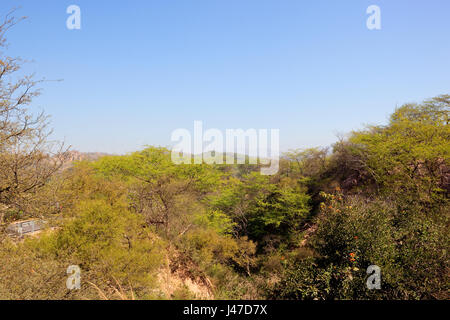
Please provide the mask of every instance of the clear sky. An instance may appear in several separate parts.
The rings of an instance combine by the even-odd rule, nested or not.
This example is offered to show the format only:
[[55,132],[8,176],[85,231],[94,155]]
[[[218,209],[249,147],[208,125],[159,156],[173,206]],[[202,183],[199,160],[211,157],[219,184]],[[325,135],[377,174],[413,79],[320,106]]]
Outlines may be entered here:
[[[65,81],[44,83],[42,96],[37,99],[35,105],[50,114],[56,138],[63,139],[76,150],[118,153],[134,151],[147,144],[169,146],[171,132],[179,127],[193,130],[193,120],[203,120],[205,128],[255,128],[280,129],[281,150],[331,144],[336,140],[336,134],[361,128],[363,124],[383,124],[396,106],[450,92],[450,0],[347,0],[343,1],[329,0],[113,0],[0,0],[0,12],[3,16],[11,8],[21,6],[16,14],[30,17],[8,33],[10,55],[17,55],[33,61],[25,69],[48,79],[61,79]],[[66,7],[76,3],[81,9],[81,30],[67,30],[66,25]],[[382,30],[368,30],[366,8],[373,3],[381,8]]]

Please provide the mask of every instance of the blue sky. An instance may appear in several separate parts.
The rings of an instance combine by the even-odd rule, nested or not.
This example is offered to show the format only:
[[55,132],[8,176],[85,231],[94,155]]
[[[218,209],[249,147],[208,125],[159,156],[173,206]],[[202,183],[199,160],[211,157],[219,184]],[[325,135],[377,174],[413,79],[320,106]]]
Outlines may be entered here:
[[[63,139],[76,150],[118,153],[134,151],[147,144],[169,146],[171,132],[179,127],[193,130],[193,120],[202,120],[207,128],[280,128],[281,150],[332,144],[336,139],[336,135],[360,128],[365,124],[383,124],[396,106],[450,92],[450,2],[446,0],[417,1],[413,0],[349,0],[343,1],[325,0],[149,0],[110,1],[104,0],[1,0],[0,9],[2,15],[14,7],[21,7],[16,14],[30,17],[7,34],[10,45],[8,54],[34,60],[25,69],[47,79],[61,79],[65,81],[44,83],[42,96],[36,99],[34,106],[43,109],[51,115],[55,138]],[[366,27],[366,8],[373,3],[381,8],[382,29],[370,31]],[[82,30],[66,29],[66,9],[71,3],[81,7]]]

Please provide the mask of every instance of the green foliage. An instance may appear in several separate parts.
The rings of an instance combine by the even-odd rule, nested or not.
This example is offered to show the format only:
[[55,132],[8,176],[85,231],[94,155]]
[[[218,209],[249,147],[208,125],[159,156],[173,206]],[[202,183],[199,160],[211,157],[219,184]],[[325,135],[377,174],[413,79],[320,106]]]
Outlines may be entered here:
[[269,289],[269,297],[277,299],[300,300],[323,300],[328,298],[333,289],[330,282],[332,281],[333,269],[332,264],[325,269],[319,269],[317,265],[312,258],[308,258],[297,263],[291,266],[285,270],[282,280],[273,288]]
[[149,147],[142,151],[133,153],[126,156],[110,156],[101,158],[93,165],[97,172],[103,176],[109,178],[115,178],[119,177],[125,181],[130,182],[145,183],[154,186],[169,184],[174,181],[183,182],[181,188],[191,187],[198,192],[205,192],[216,186],[220,178],[221,173],[207,165],[177,165],[172,162],[169,150],[164,148]]
[[[421,212],[413,212],[405,219],[392,202],[377,200],[368,201],[359,197],[352,197],[345,199],[340,195],[324,195],[325,201],[321,207],[322,212],[318,220],[318,229],[311,241],[311,246],[317,256],[293,263],[283,276],[283,280],[274,290],[285,298],[330,299],[420,299],[441,298],[448,289],[448,276],[446,272],[448,265],[446,253],[449,243],[445,232],[446,226],[441,215],[433,217]],[[366,270],[370,265],[378,265],[382,271],[382,290],[367,290],[365,283],[367,277]],[[320,288],[320,293],[311,289]]]
[[282,179],[276,183],[271,181],[269,176],[263,176],[258,173],[252,173],[241,178],[242,179],[231,178],[223,183],[220,193],[211,195],[208,201],[211,207],[224,212],[231,217],[236,225],[235,230],[236,234],[240,236],[247,236],[251,239],[257,241],[263,241],[264,237],[273,235],[289,239],[296,233],[307,215],[309,211],[309,197],[301,186],[294,180],[287,178]]
[[290,239],[300,228],[310,210],[309,205],[310,197],[300,188],[296,186],[284,185],[281,183],[278,185],[272,185],[270,189],[270,193],[262,199],[257,199],[255,206],[249,210],[250,217],[249,222],[250,235],[259,239],[268,234],[275,234],[286,237],[286,239]]
[[202,227],[214,230],[216,232],[221,235],[229,235],[233,233],[233,230],[236,225],[229,216],[222,212],[217,210],[213,211],[209,211],[206,213],[200,212],[197,216],[195,220],[195,224]]
[[[45,219],[51,227],[37,237],[14,242],[2,234],[0,238],[0,298],[9,299],[186,299],[199,297],[191,288],[207,290],[207,296],[223,299],[448,299],[449,212],[448,208],[450,134],[448,122],[450,96],[441,96],[420,104],[408,104],[397,109],[386,126],[371,126],[336,143],[331,153],[326,149],[295,150],[285,154],[280,163],[280,173],[266,177],[249,165],[234,166],[216,165],[174,165],[167,149],[150,147],[125,156],[107,156],[92,162],[78,162],[55,175],[39,188],[40,194],[26,200]],[[65,286],[68,265],[79,265],[82,270],[82,288],[78,291],[68,291]],[[366,268],[371,265],[380,266],[382,273],[382,290],[368,290]],[[3,221],[25,218],[25,210],[0,206]],[[175,277],[177,285],[170,291],[163,284],[167,277]]]
[[410,200],[429,203],[438,199],[442,200],[447,186],[443,184],[441,172],[450,166],[450,129],[448,122],[450,107],[450,96],[442,96],[418,105],[410,104],[399,107],[392,116],[387,126],[374,126],[365,131],[353,133],[349,140],[351,144],[351,153],[364,165],[359,170],[365,170],[370,177],[385,194],[402,192],[405,199],[408,195],[415,196]]
[[58,230],[36,243],[36,247],[47,255],[59,260],[70,261],[70,265],[79,265],[82,270],[94,279],[93,283],[100,281],[108,283],[116,280],[120,283],[129,284],[133,287],[137,295],[143,297],[149,295],[155,279],[155,273],[162,263],[163,242],[141,227],[143,223],[139,217],[128,211],[126,207],[117,205],[113,206],[102,200],[91,200],[80,203],[76,208],[78,215],[67,222]]

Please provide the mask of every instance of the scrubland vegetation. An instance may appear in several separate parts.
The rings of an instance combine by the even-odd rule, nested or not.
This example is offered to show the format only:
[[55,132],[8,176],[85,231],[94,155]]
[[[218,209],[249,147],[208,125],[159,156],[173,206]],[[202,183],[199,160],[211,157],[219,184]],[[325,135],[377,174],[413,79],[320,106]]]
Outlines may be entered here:
[[[278,175],[263,176],[256,165],[176,165],[171,162],[169,149],[153,147],[123,156],[106,156],[94,161],[81,161],[63,166],[67,149],[49,142],[45,115],[33,116],[31,107],[37,82],[30,78],[15,78],[22,62],[7,56],[4,50],[0,56],[0,248],[0,299],[356,299],[449,299],[449,255],[450,130],[449,125],[450,95],[443,95],[418,104],[406,104],[394,110],[387,125],[369,126],[351,133],[330,147],[291,151],[283,155]],[[37,217],[46,221],[49,227],[38,236],[16,241],[3,231],[11,222]],[[378,265],[382,272],[382,290],[367,290],[366,283],[368,265]],[[71,264],[81,267],[81,290],[66,289],[67,269]],[[0,29],[0,44],[4,45],[4,33],[15,20],[9,20]]]

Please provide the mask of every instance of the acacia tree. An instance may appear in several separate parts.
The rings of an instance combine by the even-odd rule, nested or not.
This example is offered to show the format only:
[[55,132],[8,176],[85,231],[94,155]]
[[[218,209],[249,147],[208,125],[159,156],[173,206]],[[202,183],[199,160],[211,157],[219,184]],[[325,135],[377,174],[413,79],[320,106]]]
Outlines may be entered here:
[[20,72],[24,63],[22,59],[8,56],[5,52],[7,48],[6,35],[7,31],[21,20],[14,17],[9,13],[0,24],[0,225],[4,222],[5,212],[21,213],[17,217],[21,215],[30,216],[38,214],[33,208],[39,195],[37,191],[45,185],[62,164],[66,155],[63,144],[48,140],[51,131],[48,127],[48,117],[42,112],[34,115],[29,109],[34,98],[40,94],[38,86],[42,81],[35,80],[33,75],[22,76]]
[[197,201],[201,199],[218,184],[221,174],[212,167],[205,165],[200,166],[182,165],[177,165],[172,162],[170,155],[170,151],[165,148],[149,147],[144,150],[125,156],[111,156],[102,158],[94,164],[99,174],[103,174],[107,179],[122,179],[129,184],[130,207],[136,212],[144,216],[148,225],[162,227],[164,235],[170,238],[179,237],[192,227],[193,213],[201,210],[201,206]]

